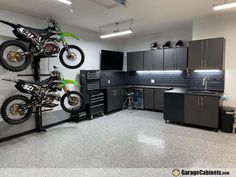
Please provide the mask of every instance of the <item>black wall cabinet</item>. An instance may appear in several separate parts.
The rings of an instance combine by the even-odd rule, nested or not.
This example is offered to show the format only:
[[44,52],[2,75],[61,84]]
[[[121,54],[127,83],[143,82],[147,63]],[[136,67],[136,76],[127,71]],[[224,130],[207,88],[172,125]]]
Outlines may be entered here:
[[223,38],[217,38],[213,39],[210,39],[194,41],[189,42],[189,46],[188,63],[188,68],[191,69],[224,69],[225,47],[225,39]]
[[144,70],[144,52],[130,52],[128,53],[127,54],[127,70],[130,71],[140,71]]
[[187,67],[187,61],[188,57],[187,52],[188,54],[188,49],[186,48],[171,48],[169,49],[164,49],[164,70],[185,70]]
[[184,122],[190,124],[202,126],[211,128],[218,129],[219,127],[219,105],[220,107],[219,98],[217,97],[205,96],[185,95],[185,111]]
[[170,49],[162,49],[154,50],[139,52],[131,52],[127,53],[127,70],[130,71],[145,71],[166,70],[185,70],[187,67],[188,48],[172,48]]
[[164,58],[163,51],[162,49],[158,49],[158,50],[145,51],[144,54],[144,69],[145,71],[156,70],[163,70],[163,62]]

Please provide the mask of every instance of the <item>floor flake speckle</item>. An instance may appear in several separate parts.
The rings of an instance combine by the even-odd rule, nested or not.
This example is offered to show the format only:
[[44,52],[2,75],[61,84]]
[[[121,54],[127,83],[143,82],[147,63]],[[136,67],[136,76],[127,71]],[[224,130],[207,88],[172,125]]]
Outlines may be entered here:
[[173,168],[177,167],[182,168],[236,168],[236,135],[193,128],[170,124],[165,124],[161,113],[145,111],[130,111],[126,110],[89,121],[85,121],[78,124],[72,123],[67,123],[50,129],[44,134],[33,134],[0,144],[0,168],[35,168],[39,167],[52,168],[56,167],[65,168],[161,168]]

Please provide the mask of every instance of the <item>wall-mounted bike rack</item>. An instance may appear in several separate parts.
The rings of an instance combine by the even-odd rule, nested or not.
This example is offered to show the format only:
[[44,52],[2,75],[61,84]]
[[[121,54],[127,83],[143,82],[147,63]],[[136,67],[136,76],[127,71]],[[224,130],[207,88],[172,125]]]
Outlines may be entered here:
[[[63,120],[59,122],[53,123],[49,125],[44,126],[43,123],[43,112],[52,110],[53,109],[44,110],[43,111],[41,106],[36,106],[35,113],[35,128],[31,130],[24,132],[8,136],[0,139],[0,143],[24,136],[35,132],[41,133],[46,132],[46,129],[69,121],[78,122],[79,122],[75,117],[79,116],[77,115],[71,116],[71,118],[64,120]],[[33,73],[31,74],[19,74],[16,76],[21,77],[33,77],[34,79],[34,81],[39,81],[40,83],[41,77],[46,77],[51,75],[49,74],[41,74],[40,65],[41,59],[47,58],[49,57],[44,57],[40,56],[38,57],[34,57],[32,64]],[[50,58],[53,57],[58,57],[56,56],[50,56]]]
[[[39,81],[41,80],[41,76],[51,76],[48,74],[41,74],[40,71],[40,63],[41,59],[45,58],[49,58],[47,57],[35,57],[32,63],[33,74],[18,74],[18,76],[33,76],[35,81]],[[35,119],[36,117],[36,131],[40,133],[41,132],[46,132],[46,129],[43,128],[42,119],[42,107],[40,106],[36,106]],[[50,56],[53,57],[57,57],[55,56]]]

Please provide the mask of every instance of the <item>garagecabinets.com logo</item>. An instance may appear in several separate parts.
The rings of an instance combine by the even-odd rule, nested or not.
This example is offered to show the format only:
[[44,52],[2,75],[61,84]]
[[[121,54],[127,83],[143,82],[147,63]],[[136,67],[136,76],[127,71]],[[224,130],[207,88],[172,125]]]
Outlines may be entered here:
[[175,177],[184,176],[219,176],[223,175],[221,176],[226,176],[230,175],[230,172],[229,171],[213,170],[185,170],[175,169],[172,171],[172,175]]

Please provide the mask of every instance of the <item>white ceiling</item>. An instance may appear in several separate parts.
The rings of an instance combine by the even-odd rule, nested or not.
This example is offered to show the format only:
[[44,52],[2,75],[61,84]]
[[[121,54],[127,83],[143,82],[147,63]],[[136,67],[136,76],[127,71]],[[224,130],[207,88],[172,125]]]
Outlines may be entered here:
[[[106,6],[114,5],[114,0],[96,0],[101,3],[95,3],[92,0],[73,0],[73,7],[75,13],[71,14],[69,6],[63,4],[55,0],[0,0],[0,7],[1,9],[13,11],[24,14],[41,18],[46,20],[50,17],[54,17],[62,23],[80,27],[94,31],[100,32],[99,27],[108,24],[132,18],[134,19],[134,23],[132,26],[136,35],[140,36],[141,35],[152,34],[165,31],[170,31],[185,28],[192,27],[192,20],[200,17],[222,13],[236,12],[236,9],[224,11],[225,12],[215,12],[211,9],[213,4],[222,2],[225,0],[128,0],[128,6],[126,7],[118,6],[114,8],[107,8]],[[114,31],[115,27],[102,28],[102,32]],[[124,24],[119,28],[128,28],[130,24]],[[102,2],[105,6],[100,5]]]

